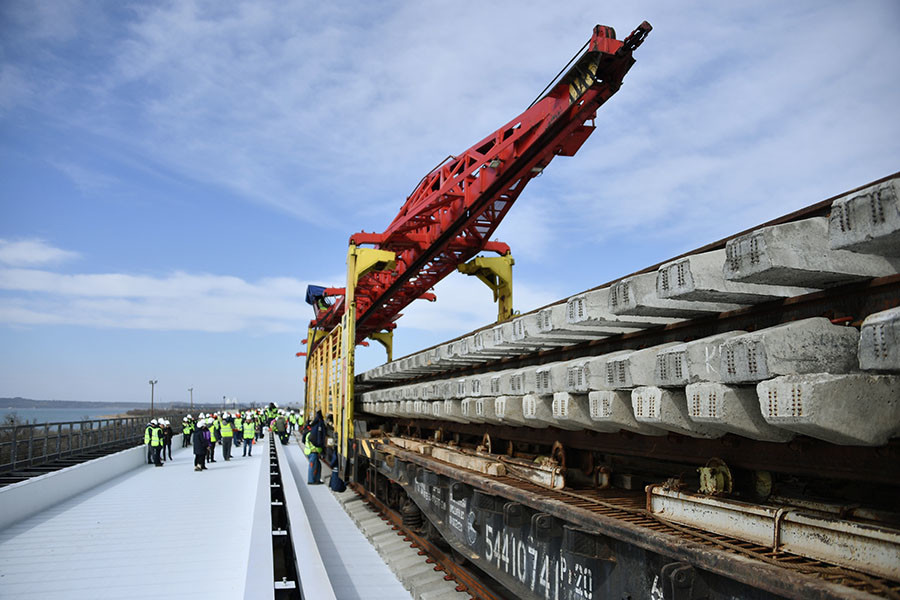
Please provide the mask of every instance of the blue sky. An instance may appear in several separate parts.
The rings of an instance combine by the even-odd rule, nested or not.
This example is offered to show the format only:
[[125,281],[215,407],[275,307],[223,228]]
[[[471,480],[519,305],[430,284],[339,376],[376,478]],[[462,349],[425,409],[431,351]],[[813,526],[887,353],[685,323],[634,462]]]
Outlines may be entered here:
[[[545,2],[84,2],[7,0],[0,4],[0,397],[147,402],[151,377],[162,401],[187,399],[190,386],[199,400],[296,401],[302,396],[303,361],[295,358],[312,312],[302,299],[308,283],[342,285],[348,235],[385,228],[419,179],[445,156],[461,152],[521,112],[584,42],[597,22],[615,27],[621,39],[645,18],[654,26],[621,90],[598,114],[597,130],[575,158],[558,158],[525,191],[497,233],[515,255],[515,307],[527,311],[897,171],[900,166],[900,4],[893,0],[846,2],[568,2],[564,11]],[[496,314],[487,288],[458,274],[437,287],[437,303],[416,303],[405,312],[395,336],[397,357],[487,324]],[[380,347],[358,351],[360,370],[384,360]]]

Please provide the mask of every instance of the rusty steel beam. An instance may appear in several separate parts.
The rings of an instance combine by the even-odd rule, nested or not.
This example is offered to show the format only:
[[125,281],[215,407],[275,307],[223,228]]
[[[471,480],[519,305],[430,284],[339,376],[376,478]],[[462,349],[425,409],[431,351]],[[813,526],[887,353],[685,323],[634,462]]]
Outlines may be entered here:
[[[790,563],[777,564],[701,543],[701,537],[685,533],[679,536],[679,529],[651,528],[624,519],[590,510],[580,505],[565,502],[555,497],[536,493],[535,488],[514,486],[509,480],[504,481],[465,471],[427,457],[384,444],[378,444],[377,449],[400,460],[418,465],[438,474],[467,484],[489,494],[496,495],[552,515],[568,523],[674,559],[777,595],[793,598],[845,599],[872,598],[869,592],[830,582],[822,578],[792,570]],[[645,510],[638,512],[633,509],[627,514],[634,515],[644,514],[654,525],[665,524],[652,518]],[[815,573],[816,569],[806,566],[801,568]]]
[[469,424],[420,420],[399,420],[413,429],[429,431],[441,428],[446,433],[458,433],[480,439],[487,432],[492,439],[552,446],[553,442],[562,441],[566,447],[579,450],[649,458],[699,466],[706,464],[710,457],[720,458],[733,467],[826,478],[830,477],[895,486],[900,482],[900,440],[893,440],[885,446],[875,449],[864,447],[840,446],[801,436],[788,443],[761,442],[729,434],[717,439],[690,438],[676,434],[665,436],[644,436],[625,431],[617,433],[604,433],[589,431],[565,431],[550,427],[543,429],[482,424]]

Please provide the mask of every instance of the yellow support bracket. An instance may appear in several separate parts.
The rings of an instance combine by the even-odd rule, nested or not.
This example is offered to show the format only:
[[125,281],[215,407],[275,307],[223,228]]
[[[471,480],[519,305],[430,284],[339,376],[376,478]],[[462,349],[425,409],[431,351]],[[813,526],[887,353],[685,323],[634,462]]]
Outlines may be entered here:
[[458,271],[464,274],[476,276],[492,290],[494,301],[498,303],[498,322],[504,322],[513,317],[512,290],[512,268],[515,259],[509,254],[497,257],[487,257],[479,256],[466,263],[458,265]]
[[[355,255],[354,273],[348,273],[348,275],[353,276],[352,286],[354,287],[361,277],[372,271],[378,271],[393,270],[396,265],[395,258],[395,253],[390,251],[367,248],[351,247],[350,254]],[[348,284],[352,283],[348,280]]]
[[387,353],[387,362],[392,362],[392,353],[393,331],[382,331],[380,332],[376,332],[370,335],[370,339],[378,342],[383,345]]

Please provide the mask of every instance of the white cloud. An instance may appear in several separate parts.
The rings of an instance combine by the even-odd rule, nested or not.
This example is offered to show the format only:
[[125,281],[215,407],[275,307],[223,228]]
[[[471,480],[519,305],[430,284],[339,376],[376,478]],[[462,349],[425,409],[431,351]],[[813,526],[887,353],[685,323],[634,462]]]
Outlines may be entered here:
[[89,193],[109,188],[121,182],[118,178],[107,174],[103,171],[83,166],[71,161],[50,161],[52,165],[64,174],[84,193]]
[[[898,17],[897,2],[707,4],[692,8],[661,1],[606,8],[598,18],[595,2],[574,2],[564,11],[547,11],[545,3],[501,1],[478,6],[476,14],[450,3],[362,3],[351,7],[333,3],[184,2],[135,4],[114,14],[69,3],[63,9],[23,8],[10,30],[35,43],[30,52],[5,53],[0,73],[0,108],[31,110],[21,121],[57,125],[67,136],[88,138],[118,161],[216,186],[344,234],[383,229],[420,177],[447,154],[458,153],[518,113],[588,37],[595,18],[617,27],[620,38],[645,17],[655,25],[621,91],[598,113],[597,130],[574,159],[558,158],[523,194],[497,233],[523,264],[571,248],[571,262],[588,271],[600,260],[621,262],[594,252],[598,242],[636,238],[649,245],[677,237],[691,248],[894,171],[900,151],[900,122],[895,118],[900,92],[894,72],[900,37],[886,34]],[[303,331],[310,312],[296,290],[305,286],[295,279],[248,281],[230,277],[179,272],[163,277],[116,273],[67,275],[33,268],[76,256],[38,242],[31,248],[0,246],[8,292],[2,299],[5,322],[55,322],[218,331],[271,327]],[[438,287],[438,304],[413,303],[399,327],[452,335],[490,322],[496,315],[488,290],[479,282],[454,275]],[[103,189],[117,180],[71,156],[52,163],[85,190]],[[516,282],[516,308],[529,309],[559,297]],[[74,41],[84,54],[75,59],[68,53]]]
[[217,332],[242,331],[251,333],[302,332],[313,314],[305,301],[306,283],[290,278],[269,278],[250,283],[237,277],[179,272],[163,277],[122,274],[66,274],[34,269],[0,269],[0,288],[6,292],[0,299],[0,322],[12,325],[35,325],[60,324],[107,328]]
[[[453,273],[436,286],[437,301],[433,303],[421,300],[415,301],[404,310],[393,338],[393,357],[399,358],[446,341],[496,322],[497,316],[497,305],[493,302],[490,290],[474,277],[468,277],[458,273]],[[522,313],[531,311],[559,299],[549,288],[518,280],[514,285],[513,297],[515,310]],[[385,352],[378,343],[371,343],[369,348],[357,348],[357,372],[361,372],[385,362]]]
[[78,258],[79,253],[54,247],[39,239],[13,241],[0,238],[0,264],[11,266],[34,266],[60,263]]
[[[72,325],[102,328],[182,331],[271,333],[276,332],[304,332],[313,312],[305,302],[307,283],[293,278],[279,277],[248,281],[238,277],[178,271],[164,276],[111,273],[61,273],[45,269],[23,268],[0,268],[0,322],[9,325]],[[436,286],[437,302],[416,301],[404,310],[399,330],[411,332],[397,337],[414,338],[432,343],[476,329],[496,320],[496,308],[489,289],[475,278],[454,273]],[[514,285],[514,307],[521,312],[527,312],[557,299],[548,289],[517,281]],[[329,281],[341,281],[336,275]]]
[[555,253],[559,248],[560,223],[566,221],[567,217],[560,209],[560,204],[544,198],[539,194],[530,194],[525,197],[517,200],[515,206],[509,212],[497,230],[495,236],[498,240],[509,244],[513,259],[540,263],[548,253]]
[[[403,316],[399,322],[399,328],[416,329],[435,334],[443,338],[451,337],[477,329],[495,321],[497,317],[497,305],[493,302],[491,290],[476,278],[457,273],[453,273],[436,286],[437,301],[433,303],[418,299],[403,311]],[[549,290],[522,282],[516,282],[514,278],[513,293],[513,301],[514,309],[521,312],[527,312],[558,299]]]
[[[849,32],[878,31],[880,22],[897,9],[881,2],[863,6],[794,4],[754,8],[755,15],[731,5],[699,14],[660,14],[657,27],[637,54],[638,61],[618,95],[598,113],[598,130],[571,164],[551,166],[545,174],[565,181],[589,183],[576,193],[559,195],[570,217],[560,224],[567,233],[595,241],[641,237],[651,242],[678,235],[695,240],[684,245],[694,247],[894,172],[900,151],[900,126],[892,114],[900,98],[900,87],[887,76],[900,49],[896,40],[876,36],[871,47],[845,47],[833,41]],[[686,30],[705,32],[701,37],[683,36]],[[763,37],[775,44],[762,51],[760,44]]]
[[[417,180],[447,154],[458,153],[518,113],[588,37],[597,12],[593,2],[573,3],[563,15],[536,2],[497,2],[478,7],[477,15],[448,3],[370,5],[185,1],[140,5],[116,15],[89,12],[93,27],[80,29],[94,49],[89,73],[72,67],[64,46],[41,48],[48,67],[28,74],[35,106],[74,131],[85,129],[123,150],[123,159],[226,189],[311,222],[349,231],[383,229]],[[688,8],[650,1],[636,6],[604,8],[602,20],[617,27],[620,38],[645,17],[655,25],[622,89],[598,115],[598,130],[573,161],[558,159],[521,199],[537,215],[553,215],[555,227],[593,240],[633,231],[646,222],[665,230],[670,217],[716,194],[734,198],[750,184],[777,188],[800,176],[818,178],[826,196],[886,173],[877,166],[897,157],[898,128],[893,108],[900,99],[892,71],[898,48],[895,36],[877,34],[897,11],[891,3],[839,4],[762,2],[747,8],[731,5]],[[74,21],[69,8],[57,16],[44,9],[18,21],[40,41],[70,39]],[[840,176],[832,166],[805,166],[823,153],[852,172]],[[854,32],[867,36],[867,44],[835,44]],[[86,180],[68,161],[69,175],[96,186],[92,173]],[[785,167],[797,159],[806,167],[799,175]],[[536,237],[550,243],[545,227]]]

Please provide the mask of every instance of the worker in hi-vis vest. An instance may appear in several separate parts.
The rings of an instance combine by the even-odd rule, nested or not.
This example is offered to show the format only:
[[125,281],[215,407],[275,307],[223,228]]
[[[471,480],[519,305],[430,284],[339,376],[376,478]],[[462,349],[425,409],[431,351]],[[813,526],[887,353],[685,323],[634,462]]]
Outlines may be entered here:
[[216,443],[218,439],[218,430],[219,426],[217,418],[213,418],[211,423],[208,426],[210,434],[210,443],[208,456],[207,461],[209,463],[215,462],[214,455]]
[[152,419],[148,423],[145,429],[144,436],[144,443],[147,447],[147,464],[153,464],[153,450],[150,444],[151,436],[151,430],[157,423],[156,419]]
[[191,415],[187,415],[187,416],[183,418],[182,429],[183,438],[182,441],[182,448],[186,447],[191,444],[192,434],[195,428],[195,424]]
[[237,413],[234,417],[234,441],[235,447],[240,447],[242,442],[243,436],[243,419],[240,413]]
[[261,411],[257,416],[257,425],[256,429],[257,433],[257,439],[262,439],[265,434],[265,428],[268,422],[267,416],[265,411]]
[[226,413],[221,421],[219,435],[221,436],[223,456],[225,461],[229,461],[231,458],[231,453],[234,431],[233,424],[233,420],[230,414]]
[[150,425],[145,431],[145,442],[149,447],[151,452],[154,465],[158,467],[162,466],[160,453],[163,444],[162,435],[162,429],[158,424],[157,419],[152,419]]
[[326,428],[321,411],[317,410],[309,431],[306,437],[306,445],[305,452],[309,458],[308,484],[321,484],[321,467],[320,456],[324,449],[326,442]]
[[242,432],[244,440],[243,456],[252,456],[252,447],[255,440],[256,432],[256,428],[255,421],[249,415],[243,419],[243,430]]

